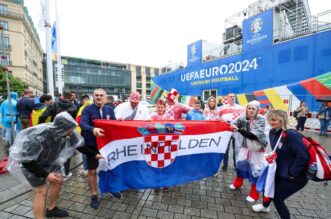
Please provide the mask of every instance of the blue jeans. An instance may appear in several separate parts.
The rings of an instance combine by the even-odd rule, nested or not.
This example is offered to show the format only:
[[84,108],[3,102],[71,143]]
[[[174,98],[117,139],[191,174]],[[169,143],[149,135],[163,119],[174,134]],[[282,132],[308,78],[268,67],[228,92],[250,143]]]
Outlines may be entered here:
[[13,138],[12,133],[12,129],[10,128],[5,128],[6,130],[5,135],[5,139],[11,146],[13,142],[12,136]]
[[320,134],[326,134],[330,121],[330,120],[321,119],[320,122]]

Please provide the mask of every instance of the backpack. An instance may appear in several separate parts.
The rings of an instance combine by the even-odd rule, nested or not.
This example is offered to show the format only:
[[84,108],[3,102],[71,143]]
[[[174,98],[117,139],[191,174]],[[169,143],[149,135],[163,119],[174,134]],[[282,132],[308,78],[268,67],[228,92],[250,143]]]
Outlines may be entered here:
[[308,163],[308,167],[306,173],[307,178],[311,180],[319,182],[322,181],[326,181],[331,180],[331,158],[328,153],[323,146],[318,143],[315,139],[311,137],[305,136],[298,132],[302,137],[303,141],[307,148],[310,158]]

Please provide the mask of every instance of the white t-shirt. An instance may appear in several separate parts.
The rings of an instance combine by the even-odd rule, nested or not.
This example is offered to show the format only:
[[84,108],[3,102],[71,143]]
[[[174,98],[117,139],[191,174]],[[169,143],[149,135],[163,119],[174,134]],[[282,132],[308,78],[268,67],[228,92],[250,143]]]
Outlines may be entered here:
[[[122,103],[116,107],[114,111],[115,113],[116,118],[120,118],[124,119],[129,117],[132,115],[133,111],[132,106],[131,108],[130,102],[124,102],[126,103]],[[149,115],[149,111],[147,107],[143,105],[139,104],[137,107],[137,111],[135,116],[133,120],[145,120],[147,119]]]

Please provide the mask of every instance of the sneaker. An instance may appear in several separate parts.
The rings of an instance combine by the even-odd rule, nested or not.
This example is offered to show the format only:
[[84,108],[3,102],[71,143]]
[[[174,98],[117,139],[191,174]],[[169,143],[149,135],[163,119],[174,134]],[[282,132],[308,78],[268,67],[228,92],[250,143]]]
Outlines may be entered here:
[[270,212],[270,207],[264,207],[263,204],[257,204],[252,206],[252,210],[255,212],[263,212],[267,213]]
[[87,177],[88,173],[88,171],[86,170],[81,170],[80,173],[81,176],[86,177]]
[[227,165],[223,165],[222,169],[223,171],[227,171],[228,167]]
[[46,216],[47,218],[54,217],[67,217],[69,215],[68,212],[68,211],[60,209],[56,207],[51,210],[48,210],[47,208],[46,212]]
[[99,205],[98,197],[96,195],[92,195],[94,196],[91,196],[91,199],[90,206],[95,209],[98,209]]
[[247,196],[246,199],[246,201],[252,203],[256,201],[256,200],[249,196]]
[[163,190],[163,192],[169,192],[169,187],[164,187]]
[[66,177],[65,175],[63,179],[65,181],[69,180],[72,176],[72,174],[70,171],[68,175],[67,173]]
[[232,184],[228,187],[232,190],[236,190],[237,188]]
[[117,199],[121,199],[121,193],[120,192],[116,192],[114,193],[110,193],[111,196]]

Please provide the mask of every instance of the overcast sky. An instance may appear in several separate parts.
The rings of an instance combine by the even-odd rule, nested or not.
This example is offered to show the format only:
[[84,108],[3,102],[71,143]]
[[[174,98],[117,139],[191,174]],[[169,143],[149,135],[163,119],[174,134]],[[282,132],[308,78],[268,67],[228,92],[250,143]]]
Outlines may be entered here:
[[[92,0],[58,0],[58,13],[60,17],[60,34],[62,55],[134,64],[161,67],[171,62],[181,62],[186,63],[186,45],[201,39],[220,45],[224,28],[224,19],[244,9],[257,0]],[[25,4],[28,8],[39,34],[43,48],[45,48],[45,35],[42,25],[41,0],[24,0]],[[312,15],[331,9],[331,0],[309,0]],[[51,0],[52,19],[55,20],[54,0]]]

